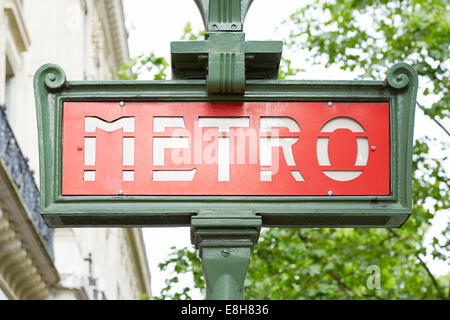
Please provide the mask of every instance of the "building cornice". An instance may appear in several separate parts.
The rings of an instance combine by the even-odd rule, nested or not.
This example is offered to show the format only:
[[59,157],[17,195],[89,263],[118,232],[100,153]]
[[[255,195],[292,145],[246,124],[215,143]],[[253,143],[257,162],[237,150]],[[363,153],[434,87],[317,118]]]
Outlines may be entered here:
[[106,10],[108,26],[111,33],[110,38],[112,42],[112,46],[114,53],[116,65],[117,70],[119,70],[120,66],[128,62],[129,58],[129,49],[127,40],[128,36],[125,24],[124,12],[121,0],[111,0],[107,1],[104,1],[105,10]]
[[135,228],[125,228],[127,234],[130,246],[132,249],[133,258],[137,267],[142,293],[146,293],[147,297],[151,297],[152,293],[151,294],[150,278],[150,274],[147,257],[145,252],[145,246],[142,234],[141,229]]
[[6,14],[8,18],[8,22],[13,25],[11,25],[10,29],[15,31],[14,35],[14,39],[18,45],[20,52],[25,51],[29,48],[31,41],[23,18],[22,9],[20,5],[17,0],[5,0],[4,5],[4,9]]
[[57,271],[41,237],[38,233],[32,221],[12,179],[9,175],[1,158],[0,159],[0,279],[1,277],[0,285],[7,286],[4,291],[11,299],[45,299],[49,294],[53,287],[56,286],[60,279]]

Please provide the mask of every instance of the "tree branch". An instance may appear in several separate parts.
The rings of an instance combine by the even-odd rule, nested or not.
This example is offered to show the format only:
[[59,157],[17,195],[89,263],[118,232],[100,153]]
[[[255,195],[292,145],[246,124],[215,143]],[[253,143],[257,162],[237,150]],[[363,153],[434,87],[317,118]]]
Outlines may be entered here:
[[[442,299],[444,298],[440,287],[437,281],[434,276],[429,269],[426,264],[420,257],[419,253],[418,253],[415,255],[418,260],[425,270],[430,278],[434,286],[437,290],[438,294]],[[396,232],[391,229],[389,229],[389,232],[393,234],[397,239],[400,239],[400,235]],[[411,245],[405,244],[406,247],[410,249],[412,249]]]
[[300,239],[305,242],[307,242],[308,239],[299,231],[298,230],[297,234]]
[[433,117],[432,117],[426,113],[426,108],[420,104],[421,103],[416,102],[417,106],[426,114],[443,130],[450,138],[450,133],[438,120]]
[[345,284],[340,277],[336,273],[332,273],[332,276],[336,281],[337,282],[340,289],[345,292],[345,291],[349,291],[353,293],[353,290],[346,285]]
[[420,262],[421,264],[424,268],[431,279],[438,292],[438,294],[443,300],[444,298],[440,289],[440,287],[437,281],[425,263],[420,257],[418,253],[416,256]]
[[389,240],[393,238],[394,237],[396,236],[393,234],[392,234],[390,235],[381,241],[380,240],[379,245],[382,245],[384,242]]

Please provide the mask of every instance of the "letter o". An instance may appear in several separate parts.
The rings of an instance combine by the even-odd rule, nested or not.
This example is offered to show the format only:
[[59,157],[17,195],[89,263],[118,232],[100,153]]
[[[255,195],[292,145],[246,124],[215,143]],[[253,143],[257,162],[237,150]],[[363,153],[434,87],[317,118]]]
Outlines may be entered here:
[[[322,133],[331,133],[338,129],[348,129],[353,132],[365,132],[365,131],[361,124],[355,120],[347,117],[337,117],[330,120],[324,124],[320,131]],[[363,172],[363,170],[321,170],[325,175],[331,179],[337,181],[348,181],[358,178]],[[368,141],[367,137],[357,137],[357,154],[354,166],[360,166],[362,167],[367,165],[369,150]],[[317,142],[316,150],[318,162],[320,166],[331,166],[329,158],[328,147],[329,137],[318,137]]]

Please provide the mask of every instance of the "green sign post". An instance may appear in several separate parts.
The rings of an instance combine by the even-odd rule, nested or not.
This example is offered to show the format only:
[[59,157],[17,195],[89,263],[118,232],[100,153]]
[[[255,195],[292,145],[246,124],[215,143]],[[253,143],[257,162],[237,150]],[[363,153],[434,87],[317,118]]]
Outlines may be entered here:
[[[385,81],[277,81],[282,43],[275,41],[245,41],[242,29],[244,19],[252,0],[196,0],[207,30],[204,41],[172,42],[172,67],[175,81],[67,81],[63,70],[57,65],[49,64],[42,66],[35,75],[34,81],[39,138],[41,214],[50,227],[128,227],[191,226],[191,241],[200,252],[207,288],[207,299],[243,299],[245,278],[253,246],[257,243],[261,227],[400,227],[412,212],[411,188],[414,109],[418,83],[417,74],[411,66],[401,63],[390,68]],[[206,164],[190,163],[176,167],[164,148],[193,149],[194,157],[207,149],[197,148],[195,134],[205,135],[204,127],[214,127],[217,163],[213,164],[214,172]],[[227,153],[236,132],[256,132],[256,139],[244,144],[243,149],[257,145],[258,162],[235,167]],[[121,148],[105,162],[100,157],[115,146]],[[349,137],[356,140],[346,152],[340,152]],[[346,153],[357,157],[347,167],[341,164],[347,161]],[[273,159],[281,159],[279,173],[273,167]],[[272,153],[277,147],[283,151],[276,158]],[[118,168],[114,168],[114,155],[118,153]],[[171,146],[161,143],[175,137]],[[247,128],[246,131],[237,131],[234,127]],[[171,131],[175,126],[186,131]],[[273,128],[281,128],[277,137]],[[110,141],[106,148],[102,139]],[[169,162],[173,170],[164,168]],[[326,154],[337,153],[333,158]]]

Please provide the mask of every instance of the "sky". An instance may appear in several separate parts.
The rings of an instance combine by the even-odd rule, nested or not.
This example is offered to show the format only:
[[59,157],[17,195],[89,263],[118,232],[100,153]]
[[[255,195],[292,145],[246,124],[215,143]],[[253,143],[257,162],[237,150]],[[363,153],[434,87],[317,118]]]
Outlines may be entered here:
[[[148,54],[153,51],[157,56],[164,56],[170,62],[170,42],[180,40],[187,22],[191,23],[193,30],[204,30],[203,23],[199,12],[193,0],[123,0],[127,27],[129,31],[129,42],[130,56],[134,57],[141,54]],[[293,0],[274,1],[270,0],[256,0],[251,6],[244,25],[247,40],[282,40],[287,30],[281,23],[305,1]],[[159,296],[161,290],[165,285],[164,280],[171,275],[167,272],[159,272],[158,264],[168,258],[172,245],[178,248],[191,247],[189,226],[184,228],[143,228],[143,234],[147,249],[147,254],[151,275],[153,296]],[[297,66],[307,70],[301,74],[303,79],[324,79],[349,80],[354,79],[355,75],[337,68],[325,69],[319,66],[307,66],[301,56],[294,53],[285,51]],[[416,112],[415,138],[428,134],[441,140],[449,139],[432,121],[420,112]],[[436,220],[429,234],[427,241],[431,241],[433,235],[449,222],[450,218],[448,213],[437,215]],[[433,273],[442,274],[450,272],[449,266],[444,263],[433,264],[430,266]],[[180,279],[180,287],[192,285],[192,280],[190,275]],[[197,299],[203,299],[197,292],[193,297]],[[145,76],[139,79],[146,80]]]

